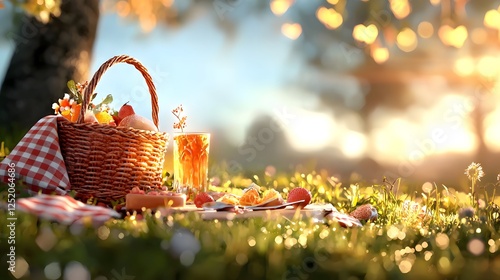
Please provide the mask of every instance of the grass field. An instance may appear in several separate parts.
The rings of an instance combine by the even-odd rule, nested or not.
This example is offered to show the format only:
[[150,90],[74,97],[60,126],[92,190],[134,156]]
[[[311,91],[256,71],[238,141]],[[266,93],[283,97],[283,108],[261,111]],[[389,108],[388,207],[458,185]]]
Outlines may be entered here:
[[[16,211],[15,241],[16,273],[8,272],[8,253],[2,253],[2,276],[25,279],[327,279],[500,279],[500,211],[495,193],[498,184],[481,182],[482,170],[480,164],[471,164],[465,172],[471,184],[469,194],[436,184],[424,184],[421,190],[409,194],[398,191],[404,189],[404,182],[398,180],[391,182],[386,180],[380,185],[353,184],[347,187],[323,172],[297,173],[288,175],[220,178],[223,183],[214,190],[238,193],[252,181],[266,188],[274,188],[286,195],[289,189],[298,186],[310,189],[315,203],[331,203],[341,212],[349,213],[359,205],[370,203],[377,209],[379,215],[377,221],[364,223],[363,227],[343,228],[337,222],[297,217],[293,219],[281,218],[269,220],[263,218],[205,221],[196,213],[163,216],[149,212],[107,222],[100,226],[62,225]],[[1,252],[9,252],[7,211],[1,210],[0,215],[0,226],[2,234]],[[2,186],[2,197],[6,200],[6,186]]]

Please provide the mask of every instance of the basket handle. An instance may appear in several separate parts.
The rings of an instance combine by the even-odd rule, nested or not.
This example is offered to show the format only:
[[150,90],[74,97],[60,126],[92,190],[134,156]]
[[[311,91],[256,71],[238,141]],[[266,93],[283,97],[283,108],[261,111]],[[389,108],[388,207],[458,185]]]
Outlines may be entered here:
[[152,78],[145,67],[137,60],[127,55],[119,55],[113,57],[102,64],[98,70],[94,74],[88,85],[84,88],[83,99],[81,109],[77,123],[83,123],[85,111],[89,104],[91,95],[94,91],[101,77],[105,72],[108,69],[115,64],[120,63],[127,63],[133,65],[136,69],[140,71],[146,82],[151,96],[152,112],[152,118],[153,122],[158,129],[158,124],[159,120],[158,116],[159,112],[158,98],[155,85],[153,83]]

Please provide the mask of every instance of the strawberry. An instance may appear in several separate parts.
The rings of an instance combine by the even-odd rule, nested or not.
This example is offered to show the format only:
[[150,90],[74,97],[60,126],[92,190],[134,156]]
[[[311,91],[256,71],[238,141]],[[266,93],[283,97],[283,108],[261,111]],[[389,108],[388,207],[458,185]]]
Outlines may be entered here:
[[311,194],[307,189],[300,187],[296,187],[290,191],[288,195],[287,202],[293,202],[301,200],[305,201],[297,205],[297,207],[302,208],[303,208],[309,204],[311,200]]
[[194,200],[194,202],[197,208],[202,208],[203,203],[212,202],[214,201],[214,198],[212,196],[205,192],[200,192],[202,193],[197,194]]
[[378,217],[378,213],[376,209],[370,204],[366,204],[360,206],[350,213],[350,217],[351,216],[359,220],[368,220],[373,221],[377,219]]

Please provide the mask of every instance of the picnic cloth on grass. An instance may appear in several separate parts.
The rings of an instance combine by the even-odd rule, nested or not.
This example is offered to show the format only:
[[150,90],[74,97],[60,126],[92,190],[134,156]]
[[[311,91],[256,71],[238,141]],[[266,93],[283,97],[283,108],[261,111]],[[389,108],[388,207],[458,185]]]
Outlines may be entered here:
[[119,218],[120,214],[112,209],[99,206],[91,205],[76,200],[70,196],[50,195],[41,194],[33,197],[17,199],[17,210],[37,215],[42,218],[58,222],[63,224],[84,223],[85,217],[94,223],[103,223],[111,218]]
[[[13,168],[16,179],[22,179],[24,184],[26,184],[31,194],[36,194],[40,192],[46,194],[50,194],[55,193],[61,195],[66,194],[70,189],[70,182],[63,156],[61,152],[57,127],[57,118],[63,116],[50,115],[41,119],[34,125],[5,159],[0,164],[0,181],[8,182],[9,174],[8,170]],[[14,167],[10,167],[11,163]]]

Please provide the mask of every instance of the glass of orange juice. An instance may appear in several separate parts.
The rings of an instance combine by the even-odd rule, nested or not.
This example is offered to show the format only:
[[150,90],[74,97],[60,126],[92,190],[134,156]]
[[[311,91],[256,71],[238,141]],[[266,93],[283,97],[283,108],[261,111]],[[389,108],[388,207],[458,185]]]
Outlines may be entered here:
[[174,172],[174,180],[173,184],[175,191],[186,194],[188,199],[194,199],[194,196],[199,192],[207,191],[208,185],[208,164],[210,141],[210,133],[175,132],[173,136],[174,145],[173,150],[174,164],[173,162]]

